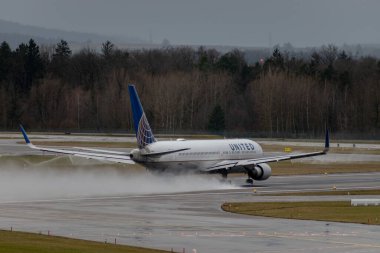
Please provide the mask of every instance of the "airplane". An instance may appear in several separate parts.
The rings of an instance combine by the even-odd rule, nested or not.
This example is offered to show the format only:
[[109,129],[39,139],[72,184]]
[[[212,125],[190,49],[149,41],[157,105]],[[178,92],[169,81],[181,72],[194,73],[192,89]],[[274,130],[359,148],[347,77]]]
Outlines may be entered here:
[[31,142],[22,125],[19,125],[26,143],[30,148],[42,151],[75,156],[105,161],[128,164],[141,164],[149,170],[153,172],[165,172],[184,173],[195,172],[202,173],[221,174],[225,180],[230,173],[246,173],[248,176],[247,183],[253,184],[253,180],[259,181],[268,179],[272,173],[269,163],[315,156],[324,155],[329,151],[329,132],[326,127],[325,144],[323,151],[294,154],[269,155],[264,153],[260,145],[256,142],[248,139],[193,140],[178,139],[174,141],[158,141],[154,136],[137,93],[135,86],[130,84],[128,87],[130,98],[134,126],[138,148],[134,149],[130,152],[126,152],[106,150],[90,148],[74,148],[80,151],[35,146]]

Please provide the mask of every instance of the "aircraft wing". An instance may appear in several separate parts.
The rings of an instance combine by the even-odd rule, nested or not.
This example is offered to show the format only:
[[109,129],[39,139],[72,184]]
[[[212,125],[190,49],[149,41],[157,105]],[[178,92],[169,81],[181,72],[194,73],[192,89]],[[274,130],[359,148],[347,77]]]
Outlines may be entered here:
[[264,163],[277,162],[286,160],[297,159],[302,158],[315,156],[324,155],[328,152],[324,150],[324,151],[317,152],[305,153],[295,154],[283,155],[268,157],[259,158],[243,160],[239,161],[236,165],[237,166],[241,166],[254,165]]
[[218,163],[214,165],[203,170],[205,172],[210,172],[215,171],[221,169],[225,169],[235,167],[243,166],[256,165],[260,164],[265,163],[277,162],[287,160],[296,159],[315,156],[324,155],[328,152],[324,150],[324,151],[319,152],[305,153],[295,154],[283,155],[275,156],[250,159],[240,160],[225,160]]
[[298,159],[308,157],[323,155],[327,154],[327,153],[329,149],[329,133],[330,132],[326,131],[325,143],[325,147],[323,151],[315,152],[304,153],[294,154],[287,154],[276,156],[262,157],[250,159],[238,160],[225,160],[215,164],[214,165],[203,170],[204,172],[208,172],[217,171],[217,170],[230,168],[237,167],[252,166],[260,164],[265,163],[277,162],[287,160]]
[[[136,163],[130,158],[129,154],[122,155],[117,152],[105,152],[101,153],[99,152],[106,151],[104,150],[97,150],[99,153],[92,152],[73,151],[71,150],[60,149],[41,147],[36,146],[31,143],[22,125],[20,125],[20,128],[23,135],[26,143],[30,148],[41,151],[54,153],[61,154],[71,155],[88,159],[93,159],[103,161],[115,162],[119,163],[132,164]],[[94,149],[81,149],[84,150],[96,151]]]

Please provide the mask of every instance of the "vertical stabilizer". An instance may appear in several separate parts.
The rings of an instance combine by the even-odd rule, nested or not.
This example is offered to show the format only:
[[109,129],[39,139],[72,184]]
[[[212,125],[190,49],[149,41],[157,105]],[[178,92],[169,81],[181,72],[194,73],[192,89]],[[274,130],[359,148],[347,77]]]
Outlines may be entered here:
[[128,88],[129,92],[132,111],[135,131],[136,133],[137,142],[140,149],[145,147],[145,146],[154,142],[156,142],[149,124],[142,107],[141,103],[134,85],[128,85]]

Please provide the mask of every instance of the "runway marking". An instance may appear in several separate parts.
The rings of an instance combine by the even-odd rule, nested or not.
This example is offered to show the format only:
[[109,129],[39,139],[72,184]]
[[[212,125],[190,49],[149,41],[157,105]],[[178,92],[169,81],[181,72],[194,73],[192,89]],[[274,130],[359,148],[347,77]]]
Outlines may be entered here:
[[[83,234],[79,237],[88,237],[99,238],[99,236],[104,239],[111,238],[136,238],[149,237],[176,236],[188,238],[195,237],[221,238],[226,237],[249,237],[253,238],[257,236],[263,237],[292,239],[293,240],[309,241],[326,244],[330,244],[332,246],[325,246],[302,248],[296,248],[290,250],[294,251],[301,251],[313,249],[317,249],[323,251],[327,249],[350,248],[372,248],[376,249],[380,248],[380,245],[367,243],[356,243],[334,240],[330,240],[330,236],[345,236],[354,237],[358,235],[356,234],[325,233],[292,233],[288,234],[284,233],[264,233],[266,232],[250,233],[245,231],[241,232],[212,232],[208,233],[196,232],[189,232],[184,231],[180,232],[158,233],[147,232],[143,233],[113,233],[91,234]],[[258,252],[267,252],[265,253],[274,252],[283,252],[283,250],[266,250]],[[71,238],[75,234],[70,234]],[[325,238],[329,240],[321,240]],[[74,236],[77,237],[78,233]],[[312,237],[318,237],[316,238],[310,238]]]
[[[14,201],[6,201],[0,202],[0,204],[15,204],[34,203],[65,202],[88,201],[105,200],[132,199],[153,198],[178,197],[210,195],[228,195],[249,194],[253,196],[258,196],[265,197],[265,195],[260,195],[260,193],[284,193],[303,192],[326,191],[331,191],[331,188],[307,188],[309,189],[281,190],[261,190],[255,194],[252,193],[251,188],[244,191],[233,191],[238,189],[223,189],[218,192],[187,192],[179,193],[157,194],[147,194],[116,196],[92,197],[77,197],[69,198],[47,199],[26,200]],[[362,187],[338,187],[338,190],[347,190],[370,189],[379,189],[379,186],[364,186]],[[246,189],[247,188],[242,188],[239,190]],[[217,191],[216,189],[211,191]]]
[[[343,245],[357,247],[377,248],[380,248],[380,244],[376,244],[360,243],[347,242],[332,240],[327,240],[329,241],[319,239],[317,238],[295,237],[293,235],[279,234],[275,233],[273,234],[261,233],[263,232],[257,234],[260,236],[266,237],[283,238],[297,240],[301,240],[317,242],[328,243],[340,244]],[[326,233],[325,237],[328,238],[331,236],[330,233]]]
[[[48,199],[36,200],[14,201],[10,201],[0,202],[0,204],[14,204],[30,203],[53,202],[70,202],[92,200],[105,200],[130,199],[137,198],[135,199],[144,198],[169,197],[179,197],[190,196],[213,195],[219,195],[238,194],[251,193],[248,189],[247,191],[243,191],[221,192],[212,192],[180,193],[157,194],[135,195],[115,196],[93,197],[78,197],[68,198]],[[224,188],[220,191],[225,190]],[[226,190],[231,190],[230,188]],[[241,188],[244,189],[246,188]],[[216,190],[211,190],[214,191]]]
[[[275,192],[281,193],[285,193],[290,192],[288,193],[295,192],[305,192],[324,191],[331,191],[331,188],[310,188],[308,189],[304,189],[286,190],[287,189],[281,190],[276,190],[272,191],[264,190],[259,192],[262,193],[277,193]],[[361,187],[339,187],[338,186],[337,191],[344,190],[349,190],[368,189],[380,189],[380,187],[378,186],[365,186]]]
[[[272,177],[279,178],[300,178],[319,177],[350,177],[355,175],[366,176],[372,176],[375,174],[380,174],[380,172],[368,172],[362,173],[359,172],[355,173],[340,173],[326,174],[328,175],[322,174],[317,174],[299,175],[280,176],[274,176]],[[358,165],[360,165],[359,163]]]
[[[338,249],[349,248],[353,248],[354,247],[345,245],[347,246],[340,245],[342,246],[325,246],[319,247],[297,248],[293,248],[292,247],[291,252],[315,252],[311,250],[317,250],[321,252],[326,252],[326,250],[331,249]],[[282,253],[285,251],[283,250],[268,250],[263,251],[258,251],[255,253]]]

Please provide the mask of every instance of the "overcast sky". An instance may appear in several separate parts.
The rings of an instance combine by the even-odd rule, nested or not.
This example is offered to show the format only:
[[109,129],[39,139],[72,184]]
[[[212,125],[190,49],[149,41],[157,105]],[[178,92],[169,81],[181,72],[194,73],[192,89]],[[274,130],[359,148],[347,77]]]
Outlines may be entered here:
[[89,32],[107,35],[118,35],[136,37],[149,41],[150,35],[155,43],[160,43],[165,37],[173,44],[202,44],[248,46],[265,46],[289,42],[296,46],[317,46],[330,43],[340,45],[344,43],[350,44],[363,43],[380,43],[380,0],[0,0],[0,19],[49,28],[58,28],[72,31]]

